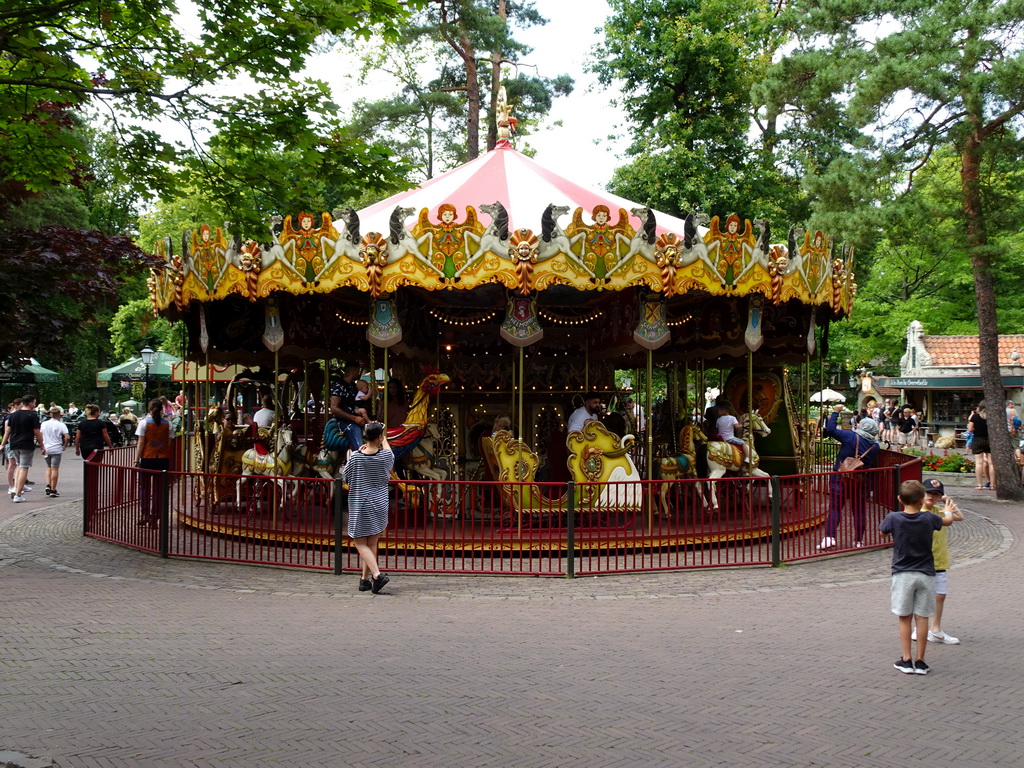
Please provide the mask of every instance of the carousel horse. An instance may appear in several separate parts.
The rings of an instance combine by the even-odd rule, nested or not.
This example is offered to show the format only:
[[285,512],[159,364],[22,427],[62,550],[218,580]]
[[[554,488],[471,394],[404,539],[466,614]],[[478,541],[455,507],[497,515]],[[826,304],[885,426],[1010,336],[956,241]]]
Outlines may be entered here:
[[269,430],[260,428],[257,433],[259,437],[252,447],[244,452],[242,459],[242,476],[236,483],[236,506],[240,506],[243,482],[259,477],[269,479],[280,487],[283,495],[287,493],[289,476],[292,470],[294,441],[292,429],[280,425],[276,430],[275,446],[273,450],[269,449],[265,442],[274,432],[273,427]]
[[410,451],[405,454],[405,465],[412,472],[427,480],[442,481],[448,479],[448,473],[437,465],[435,449],[436,441],[438,436],[436,426],[428,423],[423,434]]
[[[744,464],[741,447],[722,441],[710,440],[707,445],[707,458],[709,471],[708,479],[712,481],[719,479],[730,471],[755,477],[770,477],[770,475],[759,468],[759,456],[751,446],[750,464]],[[740,423],[745,435],[751,428],[757,436],[764,437],[772,433],[756,408],[751,414],[741,414]],[[710,482],[710,511],[717,514],[719,505],[714,482]],[[768,491],[770,497],[771,489],[769,484]]]
[[[682,479],[694,479],[698,478],[696,456],[697,450],[696,445],[697,441],[706,442],[700,429],[693,424],[691,419],[687,418],[679,433],[680,454],[673,457],[665,457],[661,458],[658,465],[659,471],[659,479],[663,481]],[[668,498],[671,487],[669,482],[661,482],[659,489],[659,503],[663,514],[667,515],[669,511],[669,505]],[[697,486],[699,491],[701,486],[698,482]]]

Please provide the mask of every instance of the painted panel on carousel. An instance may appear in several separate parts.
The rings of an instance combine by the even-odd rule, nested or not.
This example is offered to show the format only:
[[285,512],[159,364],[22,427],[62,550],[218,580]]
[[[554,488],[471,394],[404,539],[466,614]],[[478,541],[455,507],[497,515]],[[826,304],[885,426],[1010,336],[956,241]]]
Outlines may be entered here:
[[184,276],[182,294],[184,304],[194,298],[202,300],[213,296],[230,260],[228,256],[228,242],[221,227],[212,228],[205,223],[199,230],[186,233],[183,239],[184,262],[188,262],[189,268]]
[[599,288],[607,285],[615,273],[625,265],[630,254],[630,244],[636,232],[629,222],[629,216],[625,209],[619,208],[617,221],[612,225],[610,208],[600,203],[591,212],[593,223],[586,223],[583,218],[583,208],[577,208],[572,221],[565,233],[569,240],[570,256],[581,267],[592,282]]

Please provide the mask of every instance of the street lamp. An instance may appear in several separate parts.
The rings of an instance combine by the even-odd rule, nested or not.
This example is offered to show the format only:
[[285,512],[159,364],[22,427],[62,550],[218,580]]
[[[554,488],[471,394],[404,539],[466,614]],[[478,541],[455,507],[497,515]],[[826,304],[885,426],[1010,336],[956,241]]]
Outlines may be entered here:
[[141,359],[145,367],[143,406],[144,409],[148,407],[148,385],[150,370],[150,366],[153,364],[154,352],[147,344],[140,352]]

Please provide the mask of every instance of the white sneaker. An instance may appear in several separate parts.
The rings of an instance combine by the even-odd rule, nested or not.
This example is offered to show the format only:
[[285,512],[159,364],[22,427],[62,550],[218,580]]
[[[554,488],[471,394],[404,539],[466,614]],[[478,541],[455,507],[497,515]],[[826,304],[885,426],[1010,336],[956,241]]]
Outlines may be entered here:
[[12,500],[16,503],[20,503],[24,501],[25,500],[23,496],[21,495],[15,495]]
[[823,550],[836,547],[836,538],[826,536],[822,539],[821,543],[817,546],[817,550]]
[[16,489],[13,487],[9,487],[8,490],[8,494],[12,497],[16,495]]
[[960,640],[957,638],[949,635],[943,631],[935,632],[928,631],[928,641],[933,642],[947,644],[959,644]]

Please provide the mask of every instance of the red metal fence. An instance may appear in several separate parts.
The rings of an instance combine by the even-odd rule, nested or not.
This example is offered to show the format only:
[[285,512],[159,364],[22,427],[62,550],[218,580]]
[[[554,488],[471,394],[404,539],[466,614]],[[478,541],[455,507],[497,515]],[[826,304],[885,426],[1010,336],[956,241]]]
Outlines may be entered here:
[[[456,481],[405,481],[391,484],[394,500],[388,529],[381,540],[380,567],[393,572],[570,576],[748,565],[775,565],[862,547],[879,547],[887,543],[877,532],[878,523],[895,505],[899,481],[921,478],[921,460],[884,452],[878,469],[858,472],[854,480],[832,472],[769,478],[727,477],[716,481],[682,480],[600,484],[489,483]],[[235,476],[139,470],[133,466],[133,448],[105,452],[103,463],[85,464],[84,534],[160,555],[328,570],[338,573],[359,570],[358,556],[346,535],[345,493],[340,480]],[[833,508],[840,508],[833,531],[827,519]],[[835,546],[818,549],[828,530]]]

